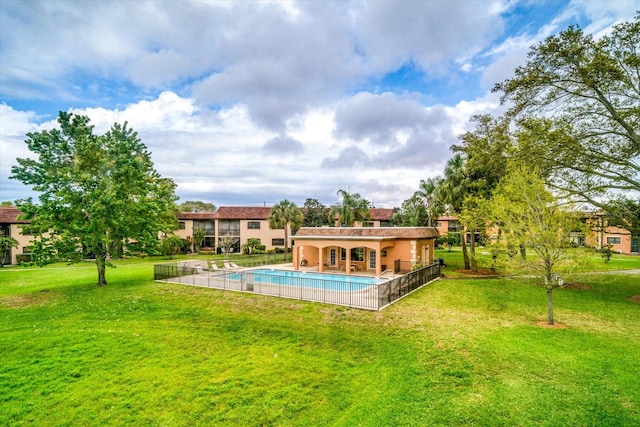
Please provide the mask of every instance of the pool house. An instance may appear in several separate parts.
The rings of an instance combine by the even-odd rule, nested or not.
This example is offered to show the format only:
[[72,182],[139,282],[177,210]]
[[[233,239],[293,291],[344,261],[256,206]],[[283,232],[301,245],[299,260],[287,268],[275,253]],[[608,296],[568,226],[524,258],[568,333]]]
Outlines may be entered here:
[[426,265],[432,264],[434,260],[435,241],[439,232],[432,227],[304,227],[298,230],[293,238],[293,265],[296,270],[306,270],[311,269],[319,272],[332,271],[339,271],[345,274],[369,274],[380,276],[389,270],[397,274],[411,271],[417,264]]

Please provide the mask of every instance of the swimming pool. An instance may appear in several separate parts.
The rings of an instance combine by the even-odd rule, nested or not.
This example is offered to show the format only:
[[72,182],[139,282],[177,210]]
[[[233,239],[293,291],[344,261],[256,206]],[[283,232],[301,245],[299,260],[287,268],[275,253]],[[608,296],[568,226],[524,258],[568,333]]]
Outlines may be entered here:
[[359,291],[386,281],[386,279],[379,279],[372,277],[368,277],[353,275],[349,275],[295,271],[268,269],[257,269],[231,274],[230,279],[243,280],[250,284],[255,284],[282,285],[334,291]]

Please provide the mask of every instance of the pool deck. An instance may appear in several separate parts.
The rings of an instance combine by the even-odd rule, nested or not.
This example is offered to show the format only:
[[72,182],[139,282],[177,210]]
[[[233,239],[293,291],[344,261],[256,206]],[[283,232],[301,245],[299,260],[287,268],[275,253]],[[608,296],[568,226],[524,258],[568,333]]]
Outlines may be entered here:
[[[375,271],[371,270],[359,270],[350,274],[356,276],[373,277],[377,277],[387,279],[391,279],[399,276],[402,274],[394,274],[392,271],[388,270],[379,276],[375,276]],[[284,264],[276,264],[254,268],[271,268],[285,270],[296,271],[292,263],[288,263]],[[330,274],[338,274],[347,275],[343,269],[333,268],[327,268],[326,266],[321,274],[325,273]],[[311,266],[309,267],[299,267],[298,271],[303,271],[320,273],[319,272],[318,266]]]

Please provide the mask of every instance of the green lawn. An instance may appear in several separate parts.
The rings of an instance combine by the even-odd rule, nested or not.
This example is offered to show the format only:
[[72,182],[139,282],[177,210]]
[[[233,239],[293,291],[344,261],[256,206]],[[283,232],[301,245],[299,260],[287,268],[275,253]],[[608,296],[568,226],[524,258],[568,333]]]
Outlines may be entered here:
[[[18,268],[0,269],[0,425],[273,425],[397,426],[454,425],[640,425],[640,275],[607,273],[582,275],[579,288],[555,290],[556,320],[564,327],[550,329],[537,324],[546,320],[546,295],[544,289],[517,279],[443,278],[378,313],[313,303],[152,282],[153,260],[119,262],[118,268],[107,270],[108,287],[97,289],[95,267],[89,264],[29,269]],[[451,267],[459,254],[438,251]],[[640,268],[640,257],[630,257],[625,268]]]

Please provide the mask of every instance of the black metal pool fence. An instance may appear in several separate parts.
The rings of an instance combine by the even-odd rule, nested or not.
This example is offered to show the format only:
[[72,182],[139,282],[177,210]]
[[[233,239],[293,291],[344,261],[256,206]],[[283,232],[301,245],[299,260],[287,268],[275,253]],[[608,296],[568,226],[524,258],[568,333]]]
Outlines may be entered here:
[[[329,279],[314,279],[307,277],[287,277],[287,284],[257,282],[251,270],[210,270],[197,266],[175,263],[154,265],[154,280],[169,283],[174,283],[220,289],[255,293],[316,302],[320,302],[371,310],[380,310],[406,295],[440,277],[440,267],[438,263],[422,267],[378,284],[367,286]],[[272,274],[277,275],[277,269]]]

